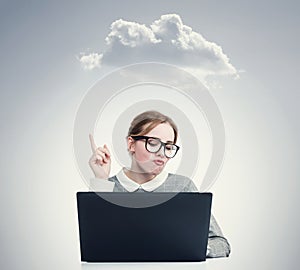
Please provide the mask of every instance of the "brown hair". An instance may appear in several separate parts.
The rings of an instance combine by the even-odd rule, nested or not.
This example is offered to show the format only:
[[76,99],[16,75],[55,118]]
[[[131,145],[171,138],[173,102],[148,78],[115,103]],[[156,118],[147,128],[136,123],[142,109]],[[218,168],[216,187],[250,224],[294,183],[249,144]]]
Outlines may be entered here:
[[173,120],[169,117],[157,111],[146,111],[136,116],[132,121],[128,132],[128,136],[135,135],[135,136],[140,135],[144,135],[146,134],[158,125],[164,123],[168,123],[173,128],[174,132],[174,142],[172,143],[176,143],[178,135],[178,130],[176,125]]

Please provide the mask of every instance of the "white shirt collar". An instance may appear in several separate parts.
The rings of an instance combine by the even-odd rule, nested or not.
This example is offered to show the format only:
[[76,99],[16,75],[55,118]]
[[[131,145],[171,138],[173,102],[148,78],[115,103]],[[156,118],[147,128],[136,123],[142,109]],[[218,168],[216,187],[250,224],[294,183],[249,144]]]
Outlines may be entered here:
[[163,171],[161,173],[151,180],[143,184],[139,184],[135,182],[131,179],[125,174],[123,169],[122,168],[116,176],[119,181],[121,184],[127,191],[132,192],[133,192],[139,189],[140,188],[148,192],[150,192],[156,189],[157,188],[167,179],[168,173]]

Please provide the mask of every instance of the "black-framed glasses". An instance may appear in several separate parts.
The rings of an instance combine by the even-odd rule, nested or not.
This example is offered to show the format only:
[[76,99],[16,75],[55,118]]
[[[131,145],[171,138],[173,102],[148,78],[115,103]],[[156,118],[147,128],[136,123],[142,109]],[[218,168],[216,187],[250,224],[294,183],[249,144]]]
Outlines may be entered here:
[[174,144],[170,143],[166,143],[162,142],[159,138],[144,136],[130,136],[135,140],[145,140],[145,147],[148,152],[152,153],[156,153],[160,151],[161,147],[165,148],[164,149],[164,153],[167,158],[173,158],[177,153],[180,147]]

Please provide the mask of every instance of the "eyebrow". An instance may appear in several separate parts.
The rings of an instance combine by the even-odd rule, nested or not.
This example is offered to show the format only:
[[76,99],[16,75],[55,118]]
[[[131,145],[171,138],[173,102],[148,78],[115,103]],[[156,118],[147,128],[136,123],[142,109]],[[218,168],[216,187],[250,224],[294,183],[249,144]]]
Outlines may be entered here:
[[[162,141],[160,138],[152,136],[149,136],[149,137],[157,139],[161,141]],[[174,144],[174,142],[172,141],[167,141],[163,143],[169,143]]]

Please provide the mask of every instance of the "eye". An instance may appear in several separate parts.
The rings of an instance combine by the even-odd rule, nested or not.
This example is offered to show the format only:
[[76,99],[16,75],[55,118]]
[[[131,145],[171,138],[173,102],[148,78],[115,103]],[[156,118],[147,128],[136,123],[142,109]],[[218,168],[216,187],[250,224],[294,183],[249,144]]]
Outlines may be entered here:
[[170,151],[173,150],[173,147],[169,145],[166,145],[166,150]]
[[148,144],[152,146],[156,146],[160,144],[160,141],[155,139],[149,139],[148,142]]

